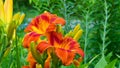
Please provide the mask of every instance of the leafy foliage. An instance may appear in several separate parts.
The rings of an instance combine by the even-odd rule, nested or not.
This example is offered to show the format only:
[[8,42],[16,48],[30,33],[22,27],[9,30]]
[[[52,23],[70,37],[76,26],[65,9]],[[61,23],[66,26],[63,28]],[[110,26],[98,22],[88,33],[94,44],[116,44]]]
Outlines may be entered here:
[[[26,54],[26,50],[23,50],[20,43],[21,43],[24,33],[24,29],[31,19],[32,18],[45,11],[49,11],[50,12],[58,15],[65,18],[67,23],[64,28],[65,31],[64,34],[68,33],[70,29],[72,29],[78,22],[83,30],[82,40],[79,40],[81,46],[84,50],[86,55],[85,56],[84,61],[85,62],[81,63],[81,68],[84,68],[86,65],[88,68],[92,68],[96,66],[96,68],[103,63],[105,63],[101,65],[105,65],[106,68],[113,67],[119,68],[120,66],[120,58],[117,56],[120,56],[120,43],[119,45],[120,39],[120,17],[120,0],[19,0],[14,0],[14,13],[20,11],[25,13],[26,15],[26,19],[25,19],[23,24],[21,24],[17,30],[17,35],[19,40],[20,38],[20,41],[17,48],[21,50],[19,52],[21,56],[18,58],[20,58],[21,66],[27,64],[27,62],[25,62]],[[13,48],[13,52],[11,49],[9,56],[5,59],[6,60],[3,62],[8,61],[8,58],[12,57],[10,62],[9,62],[11,66],[15,64],[15,60],[13,63],[10,63],[12,60],[15,55],[16,57],[16,54],[14,54],[14,49],[16,48]],[[93,58],[94,57],[99,54],[100,54],[100,55],[93,60],[90,64],[88,64]],[[63,66],[60,68],[70,68],[75,67],[72,65],[68,67]],[[105,24],[105,20],[107,17],[107,24]],[[105,1],[106,1],[107,6],[105,7]],[[0,40],[0,45],[2,41],[4,41],[5,40]],[[101,54],[102,53],[104,53],[104,58]],[[108,12],[106,16],[106,11],[107,9]],[[110,57],[108,58],[107,59],[108,55],[109,54]],[[105,42],[105,45],[103,45],[103,42]],[[112,55],[108,53],[112,52]],[[104,32],[104,28],[106,29]],[[108,8],[106,9],[105,11],[105,8]],[[1,28],[0,28],[1,30],[3,29]],[[1,39],[3,39],[2,36]],[[105,33],[105,38],[104,36]],[[96,64],[97,62],[97,66]],[[23,63],[24,62],[26,63]],[[3,66],[4,68],[4,65]]]

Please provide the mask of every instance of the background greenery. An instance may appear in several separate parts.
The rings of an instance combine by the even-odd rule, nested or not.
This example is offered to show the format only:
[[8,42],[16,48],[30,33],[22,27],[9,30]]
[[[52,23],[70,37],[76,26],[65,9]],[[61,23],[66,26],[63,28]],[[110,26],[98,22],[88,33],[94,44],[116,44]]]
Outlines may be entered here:
[[[1,67],[3,68],[7,68],[11,67],[12,68],[16,68],[17,66],[16,60],[18,60],[20,59],[20,63],[19,61],[20,66],[26,65],[27,64],[26,59],[27,54],[27,50],[22,47],[22,42],[21,42],[24,36],[24,29],[31,20],[34,17],[44,12],[44,11],[48,11],[62,17],[66,20],[66,24],[64,28],[65,30],[65,34],[71,30],[76,24],[80,23],[81,25],[81,27],[84,31],[82,37],[79,41],[81,46],[84,50],[85,52],[85,56],[84,61],[81,65],[81,68],[86,68],[84,67],[93,68],[103,68],[100,66],[105,66],[105,68],[120,68],[120,26],[120,0],[14,0],[14,13],[19,11],[25,13],[26,15],[26,17],[24,21],[19,27],[17,30],[17,34],[18,38],[17,40],[19,43],[17,44],[18,46],[19,53],[14,52],[14,50],[17,48],[13,46],[13,48],[10,52],[8,56],[4,59]],[[60,67],[62,68],[72,68],[75,66],[73,65],[67,67],[65,66]],[[19,58],[19,59],[18,59],[14,56],[16,55],[19,54]]]

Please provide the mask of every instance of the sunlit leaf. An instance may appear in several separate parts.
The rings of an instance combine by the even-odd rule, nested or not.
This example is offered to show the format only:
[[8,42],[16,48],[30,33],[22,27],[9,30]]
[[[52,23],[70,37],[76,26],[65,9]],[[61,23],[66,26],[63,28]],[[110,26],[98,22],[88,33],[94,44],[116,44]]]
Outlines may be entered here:
[[103,56],[95,66],[95,68],[104,68],[107,64],[107,63],[104,57]]
[[104,67],[106,68],[115,68],[115,65],[117,61],[117,59],[114,59],[114,60],[110,62],[107,66]]
[[110,53],[107,54],[105,58],[107,62],[108,61],[109,62],[112,55],[113,55],[111,51]]

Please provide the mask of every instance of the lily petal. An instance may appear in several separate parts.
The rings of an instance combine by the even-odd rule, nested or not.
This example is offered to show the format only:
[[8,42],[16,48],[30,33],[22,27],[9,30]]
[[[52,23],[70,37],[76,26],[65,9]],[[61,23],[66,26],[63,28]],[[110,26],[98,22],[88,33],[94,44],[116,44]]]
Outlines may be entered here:
[[[25,32],[29,32],[33,31],[40,34],[44,34],[48,28],[50,24],[48,18],[47,20],[47,16],[40,15],[38,16],[32,20],[28,26],[26,27]],[[55,30],[54,28],[53,31]]]
[[37,50],[41,53],[42,53],[47,49],[50,47],[53,47],[51,45],[44,41],[43,41],[39,43],[37,47]]
[[47,32],[51,32],[56,30],[56,25],[52,23],[53,24],[48,25],[51,26],[47,28],[46,31]]
[[0,18],[4,23],[5,19],[5,15],[4,11],[3,0],[0,0]]
[[50,63],[51,57],[48,57],[45,62],[44,68],[50,68]]
[[45,12],[50,15],[50,23],[59,24],[64,25],[65,24],[65,20],[63,18],[59,17],[55,14],[50,14],[49,12]]
[[60,18],[56,18],[53,22],[53,23],[58,24],[65,25],[65,20],[64,19],[59,17]]
[[81,63],[83,58],[82,57],[78,57],[80,58],[74,60],[73,63],[76,64],[74,65],[78,67],[79,65],[80,67],[80,63]]
[[82,56],[83,59],[84,55],[84,51],[80,48],[75,50],[77,51],[77,53],[81,56]]
[[33,19],[27,27],[26,26],[25,32],[27,32],[32,31],[37,32],[41,34],[45,33],[45,31],[48,27],[50,23],[49,22],[49,17],[47,15],[43,14],[40,15]]
[[[60,45],[64,48],[69,49],[68,48],[70,49],[68,50],[74,51],[72,52],[77,53],[81,56],[84,57],[84,52],[80,47],[80,46],[74,39],[67,37],[66,38],[65,37],[62,45]],[[64,47],[63,46],[63,44],[65,44],[67,45],[64,45]]]
[[23,41],[23,45],[25,48],[29,48],[31,42],[33,41],[36,42],[39,38],[40,36],[41,35],[34,32],[29,32],[31,33],[26,34]]
[[55,51],[57,56],[59,57],[64,65],[70,65],[72,62],[74,58],[75,54],[70,51],[65,50],[61,48],[57,48],[59,49],[55,49],[57,50]]
[[8,23],[10,23],[12,19],[13,9],[13,0],[5,0],[4,7],[5,15],[7,24]]
[[47,35],[46,35],[48,39],[48,42],[52,45],[56,45],[53,43],[57,42],[59,45],[62,41],[63,37],[61,33],[53,32],[49,32],[51,33],[47,33]]
[[50,68],[50,65],[51,57],[49,49],[50,50],[49,48],[47,51],[48,56],[46,60],[45,59],[45,63],[44,68]]
[[75,66],[79,66],[80,64],[80,62],[78,60],[74,60],[73,62]]
[[80,50],[80,47],[78,43],[73,39],[69,37],[64,37],[66,38],[63,38],[62,42],[59,44],[57,44],[56,39],[54,45],[56,49],[55,51],[57,56],[59,57],[64,65],[70,65],[73,61],[74,58],[76,54],[77,53],[83,57],[84,57],[84,52],[83,52],[81,48]]
[[28,55],[27,60],[30,64],[29,63],[30,68],[35,68],[36,66],[36,62],[34,58],[33,57],[31,52],[29,52]]
[[48,32],[55,31],[56,31],[56,27],[58,23],[59,24],[64,25],[65,24],[65,20],[64,19],[59,17],[56,15],[52,14],[48,12],[46,12],[42,14],[33,19],[27,27],[26,26],[25,32],[29,32],[33,31],[40,34],[44,34]]

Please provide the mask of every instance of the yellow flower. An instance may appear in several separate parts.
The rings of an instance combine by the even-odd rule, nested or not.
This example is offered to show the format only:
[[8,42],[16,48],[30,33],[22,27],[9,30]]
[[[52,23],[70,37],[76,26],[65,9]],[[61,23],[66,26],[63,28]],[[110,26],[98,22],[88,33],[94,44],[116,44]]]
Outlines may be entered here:
[[5,23],[10,23],[12,20],[13,8],[13,0],[5,0],[5,3],[3,5],[3,0],[0,0],[0,19]]

